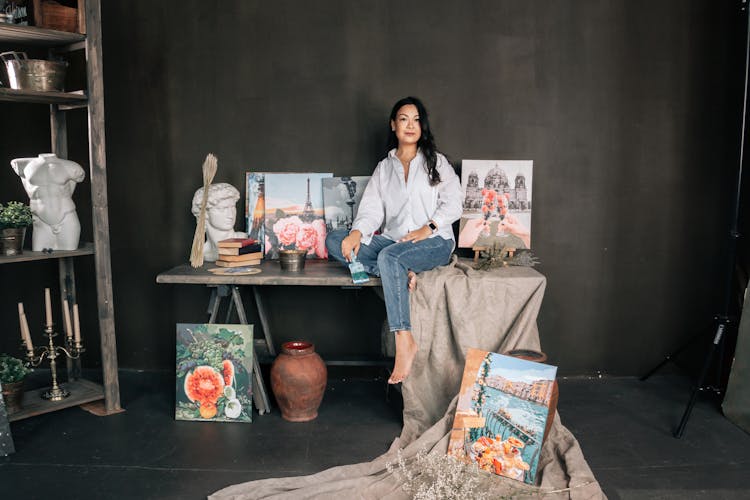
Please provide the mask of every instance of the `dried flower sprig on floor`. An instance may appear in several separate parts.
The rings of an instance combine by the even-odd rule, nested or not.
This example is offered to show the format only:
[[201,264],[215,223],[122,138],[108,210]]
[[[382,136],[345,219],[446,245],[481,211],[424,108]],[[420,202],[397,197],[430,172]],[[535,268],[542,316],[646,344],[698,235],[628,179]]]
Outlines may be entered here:
[[509,479],[500,477],[480,470],[476,465],[463,463],[446,454],[438,452],[429,453],[424,449],[411,458],[405,458],[399,449],[397,461],[386,464],[388,472],[397,475],[402,482],[402,489],[411,495],[414,500],[432,500],[436,499],[457,500],[473,499],[486,500],[536,499],[541,497],[541,489]]

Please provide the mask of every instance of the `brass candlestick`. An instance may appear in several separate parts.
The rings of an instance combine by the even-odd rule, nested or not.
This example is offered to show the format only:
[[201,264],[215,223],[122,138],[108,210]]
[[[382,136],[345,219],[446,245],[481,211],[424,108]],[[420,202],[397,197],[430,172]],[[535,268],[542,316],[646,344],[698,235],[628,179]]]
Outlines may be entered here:
[[52,401],[59,401],[69,396],[70,392],[58,385],[57,378],[57,358],[64,356],[71,359],[78,359],[85,350],[80,340],[74,342],[72,337],[68,336],[65,340],[66,347],[58,346],[54,345],[54,338],[58,335],[54,330],[53,324],[49,324],[44,327],[44,335],[48,337],[48,345],[30,349],[27,345],[22,346],[26,351],[26,356],[27,364],[33,367],[39,366],[45,358],[49,359],[52,379],[52,385],[50,389],[41,394],[42,398]]

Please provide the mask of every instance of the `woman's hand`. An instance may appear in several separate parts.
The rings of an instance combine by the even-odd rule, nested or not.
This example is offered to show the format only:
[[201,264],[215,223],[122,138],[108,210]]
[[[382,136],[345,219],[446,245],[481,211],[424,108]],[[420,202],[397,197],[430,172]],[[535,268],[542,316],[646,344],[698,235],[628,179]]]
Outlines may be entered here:
[[341,248],[343,256],[349,262],[351,262],[351,255],[353,250],[355,257],[358,253],[360,248],[362,233],[358,230],[352,230],[347,237],[342,240]]
[[467,220],[464,226],[461,230],[459,234],[458,246],[462,248],[473,248],[485,227],[485,221],[481,218]]
[[426,225],[421,228],[417,230],[409,232],[409,233],[399,240],[399,242],[405,242],[410,241],[413,243],[426,239],[432,235],[432,230]]

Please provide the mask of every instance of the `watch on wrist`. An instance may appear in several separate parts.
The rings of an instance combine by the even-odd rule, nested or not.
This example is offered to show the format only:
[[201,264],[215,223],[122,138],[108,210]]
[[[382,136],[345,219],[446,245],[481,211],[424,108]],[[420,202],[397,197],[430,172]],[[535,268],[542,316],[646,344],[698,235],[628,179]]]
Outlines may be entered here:
[[436,224],[432,221],[430,220],[427,225],[434,234],[436,232],[438,228]]

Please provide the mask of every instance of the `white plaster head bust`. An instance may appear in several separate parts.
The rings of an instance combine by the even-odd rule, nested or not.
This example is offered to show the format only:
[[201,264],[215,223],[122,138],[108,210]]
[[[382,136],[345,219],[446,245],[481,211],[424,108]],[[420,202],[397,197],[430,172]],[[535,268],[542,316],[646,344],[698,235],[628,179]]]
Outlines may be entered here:
[[[204,245],[204,260],[211,262],[218,260],[218,251],[217,242],[228,238],[247,237],[246,233],[233,231],[236,218],[236,204],[240,197],[239,191],[233,186],[227,183],[218,183],[209,185],[206,220],[206,241]],[[192,200],[191,212],[198,219],[204,191],[202,186],[195,193]]]

